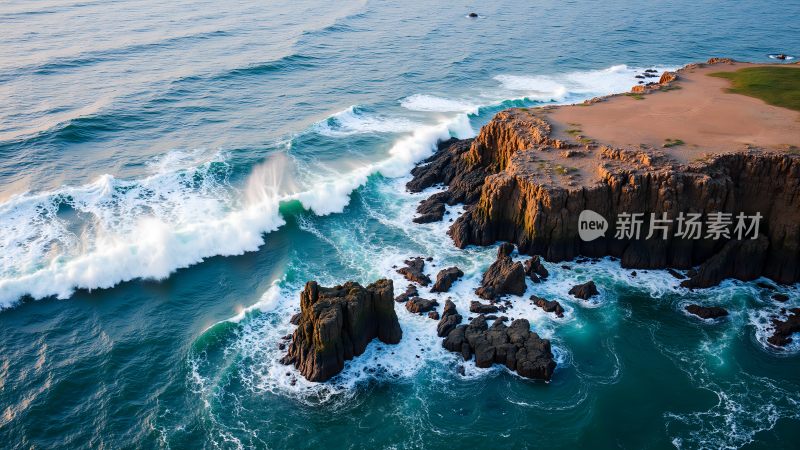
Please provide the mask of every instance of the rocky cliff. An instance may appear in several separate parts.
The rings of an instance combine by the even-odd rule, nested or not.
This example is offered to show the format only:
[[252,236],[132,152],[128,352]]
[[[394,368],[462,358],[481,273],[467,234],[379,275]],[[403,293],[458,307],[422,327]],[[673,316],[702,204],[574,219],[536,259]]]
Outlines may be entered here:
[[301,312],[287,354],[281,361],[285,364],[294,364],[304,377],[311,381],[325,381],[337,374],[344,368],[344,362],[362,354],[371,340],[377,338],[388,344],[396,344],[401,340],[402,332],[394,308],[394,294],[392,280],[384,279],[371,284],[365,288],[354,282],[348,282],[343,285],[330,288],[320,287],[315,281],[309,281],[301,295]]
[[[568,260],[580,255],[595,257],[609,255],[621,258],[623,266],[631,268],[699,268],[684,285],[690,287],[708,287],[728,277],[750,280],[763,275],[781,283],[792,283],[800,280],[800,155],[752,150],[708,156],[683,165],[674,162],[658,149],[618,149],[592,143],[580,144],[552,138],[546,110],[535,111],[522,108],[503,111],[482,128],[475,140],[452,140],[442,144],[437,154],[413,171],[414,178],[406,187],[414,192],[439,183],[447,184],[450,188],[425,202],[448,204],[462,202],[468,205],[466,212],[451,227],[449,232],[456,246],[487,245],[500,241],[514,242],[521,253],[542,255],[548,261]],[[677,218],[679,214],[700,213],[704,217],[713,212],[762,216],[756,239],[680,239],[675,237],[677,223],[673,222],[668,227],[667,238],[646,239],[650,214]],[[578,215],[584,210],[593,210],[608,220],[609,228],[604,237],[588,242],[581,240],[578,233]],[[641,239],[615,238],[617,231],[615,220],[620,213],[644,213]],[[580,160],[585,168],[583,179],[568,175],[572,162]]]

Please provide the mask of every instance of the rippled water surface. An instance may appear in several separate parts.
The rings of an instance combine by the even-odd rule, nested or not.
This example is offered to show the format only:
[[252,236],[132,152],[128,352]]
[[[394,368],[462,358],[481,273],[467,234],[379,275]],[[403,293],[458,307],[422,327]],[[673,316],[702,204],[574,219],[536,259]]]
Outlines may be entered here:
[[[411,195],[402,188],[413,165],[431,154],[438,139],[470,137],[503,107],[573,102],[630,88],[643,68],[668,69],[716,55],[763,62],[774,52],[800,52],[800,1],[695,2],[583,1],[415,2],[73,1],[39,0],[0,3],[0,378],[0,441],[8,448],[440,448],[458,443],[475,447],[716,448],[785,448],[800,439],[800,346],[777,352],[766,344],[772,318],[784,306],[769,299],[771,293],[750,283],[728,282],[716,289],[690,293],[677,288],[678,281],[661,271],[642,272],[635,278],[610,259],[565,269],[550,264],[551,280],[527,291],[563,303],[566,317],[557,320],[518,297],[511,315],[530,319],[533,329],[552,340],[559,365],[550,384],[530,382],[500,368],[476,369],[443,350],[433,321],[397,308],[404,336],[398,347],[374,343],[329,384],[310,384],[278,362],[280,337],[292,331],[287,319],[299,309],[299,291],[309,278],[328,284],[392,277],[398,289],[406,285],[391,268],[409,255],[433,256],[431,272],[456,263],[467,275],[449,295],[465,313],[480,276],[494,258],[495,248],[454,249],[445,231],[461,207],[450,208],[443,224],[412,224],[415,205],[431,192]],[[733,314],[727,321],[706,324],[681,313],[688,302],[725,305]],[[565,295],[571,285],[594,278],[603,295],[590,305]],[[792,286],[778,288],[791,297],[787,306],[800,306],[800,290]]]

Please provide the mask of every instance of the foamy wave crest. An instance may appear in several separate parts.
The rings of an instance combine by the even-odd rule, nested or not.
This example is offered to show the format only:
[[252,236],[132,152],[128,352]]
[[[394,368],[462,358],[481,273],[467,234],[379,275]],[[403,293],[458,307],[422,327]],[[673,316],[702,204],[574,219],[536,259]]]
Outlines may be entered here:
[[308,182],[316,188],[298,193],[289,197],[300,202],[304,207],[320,215],[341,212],[349,203],[351,192],[366,183],[370,175],[378,173],[386,177],[398,177],[407,174],[417,162],[432,155],[438,142],[452,137],[465,138],[474,136],[475,132],[471,125],[467,115],[459,115],[453,118],[441,121],[437,124],[417,127],[412,134],[399,139],[389,150],[389,157],[376,163],[366,165],[341,175],[327,173],[322,175],[312,173],[307,176]]
[[[493,78],[500,83],[502,88],[511,91],[512,95],[520,95],[532,100],[561,102],[566,100],[572,95],[581,97],[606,95],[615,93],[624,92],[637,83],[636,75],[643,70],[639,68],[631,68],[626,65],[616,65],[605,69],[589,71],[574,72],[561,75],[544,75],[526,76],[502,74]],[[674,68],[659,67],[655,70],[673,70]]]
[[369,113],[357,105],[353,105],[345,110],[339,112],[314,125],[313,130],[322,135],[332,137],[343,137],[357,134],[372,133],[402,133],[412,131],[420,125],[404,118],[390,118]]
[[213,255],[234,255],[257,249],[263,242],[262,233],[275,230],[284,223],[278,212],[279,196],[264,197],[244,205],[227,184],[227,164],[220,159],[194,168],[162,173],[136,181],[119,180],[107,174],[90,184],[75,188],[68,187],[49,193],[16,197],[0,207],[0,221],[4,226],[0,249],[0,307],[7,307],[22,296],[67,298],[77,289],[108,288],[118,283],[136,278],[163,279],[176,269],[189,266]]
[[404,175],[420,160],[432,154],[438,141],[454,136],[464,138],[475,134],[465,114],[432,125],[417,127],[413,133],[398,140],[389,151],[388,157],[378,162],[358,167],[346,173],[333,173],[313,170],[301,177],[291,177],[290,160],[280,153],[253,170],[244,191],[228,184],[229,165],[221,155],[202,165],[186,169],[170,170],[175,162],[198,156],[182,154],[164,157],[155,167],[157,174],[140,180],[128,181],[105,175],[85,186],[63,188],[53,192],[17,196],[0,206],[0,222],[4,226],[0,238],[0,308],[7,308],[24,296],[68,298],[76,289],[109,288],[121,282],[139,278],[164,279],[177,269],[190,266],[212,256],[229,256],[257,250],[264,242],[263,234],[273,231],[285,223],[278,210],[282,203],[296,200],[319,216],[341,212],[348,205],[352,191],[365,184],[372,174],[395,177]]
[[427,112],[460,112],[474,114],[478,114],[478,105],[464,100],[449,99],[431,95],[419,94],[415,94],[401,100],[401,106],[409,110]]

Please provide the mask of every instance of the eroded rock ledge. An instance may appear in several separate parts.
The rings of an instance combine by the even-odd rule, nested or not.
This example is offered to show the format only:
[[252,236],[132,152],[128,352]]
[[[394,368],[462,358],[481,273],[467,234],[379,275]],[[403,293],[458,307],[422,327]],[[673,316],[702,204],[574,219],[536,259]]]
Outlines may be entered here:
[[[448,230],[456,246],[489,245],[499,241],[515,242],[521,254],[541,255],[549,262],[569,260],[581,255],[592,257],[616,256],[626,268],[657,269],[671,267],[685,269],[699,266],[682,285],[689,287],[710,287],[729,277],[748,280],[764,276],[781,283],[793,283],[800,280],[800,156],[793,152],[769,152],[753,149],[703,157],[690,163],[677,163],[660,149],[619,149],[593,143],[584,145],[552,138],[546,110],[516,108],[500,112],[471,140],[450,140],[441,144],[436,154],[415,169],[407,188],[414,193],[441,182],[449,188],[426,200],[428,205],[466,203],[466,211]],[[676,223],[671,223],[667,239],[616,239],[615,218],[621,213],[644,213],[645,223],[641,226],[646,236],[650,213],[676,218],[680,214],[712,212],[753,215],[761,214],[759,235],[753,240],[711,239],[686,240],[674,238]],[[609,221],[609,229],[602,238],[586,243],[578,236],[578,214],[587,209],[597,212]],[[558,176],[552,171],[568,166],[576,154],[589,160],[583,164],[591,169],[582,179]]]
[[287,354],[281,361],[285,364],[293,364],[307,380],[319,382],[328,380],[344,368],[344,362],[362,354],[370,341],[376,338],[387,344],[397,344],[403,336],[394,307],[394,294],[392,280],[382,279],[365,287],[352,281],[332,288],[322,287],[310,280],[301,294],[301,312]]

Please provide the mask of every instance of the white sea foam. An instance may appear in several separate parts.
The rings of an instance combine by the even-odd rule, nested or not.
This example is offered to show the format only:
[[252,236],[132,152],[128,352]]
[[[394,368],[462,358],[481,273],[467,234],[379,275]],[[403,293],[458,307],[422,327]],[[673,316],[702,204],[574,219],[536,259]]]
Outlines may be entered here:
[[[601,70],[581,71],[558,75],[520,75],[502,74],[495,77],[503,89],[510,91],[506,95],[512,97],[522,97],[534,100],[563,102],[569,98],[576,100],[590,96],[598,96],[627,91],[639,81],[634,77],[643,70],[636,68],[631,68],[626,65],[617,65]],[[674,69],[665,67],[659,67],[655,69],[659,71]]]
[[400,102],[402,107],[412,111],[433,112],[460,112],[473,114],[477,114],[478,110],[478,105],[466,100],[444,98],[432,95],[420,94],[415,94],[401,100]]
[[320,134],[331,137],[343,137],[357,134],[372,133],[399,133],[410,132],[421,125],[401,117],[392,117],[392,118],[364,112],[359,106],[354,105],[333,115],[322,121],[315,124],[312,129]]

